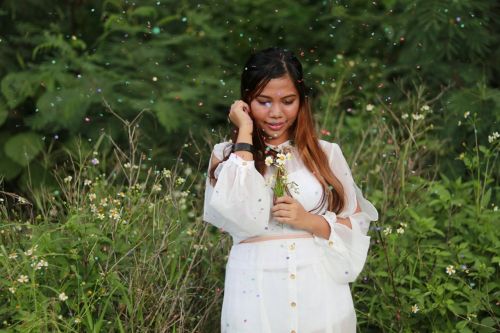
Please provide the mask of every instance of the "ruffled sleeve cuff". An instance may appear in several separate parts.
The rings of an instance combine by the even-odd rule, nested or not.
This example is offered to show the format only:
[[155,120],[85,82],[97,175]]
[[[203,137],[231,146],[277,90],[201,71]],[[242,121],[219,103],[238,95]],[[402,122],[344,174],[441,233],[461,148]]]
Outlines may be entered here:
[[358,222],[351,220],[352,230],[344,225],[337,222],[337,217],[335,213],[327,211],[323,216],[329,225],[331,230],[328,240],[315,236],[315,241],[322,247],[324,256],[326,270],[335,281],[339,283],[346,283],[353,282],[357,277],[361,271],[365,263],[370,243],[370,237],[363,234],[360,230]]

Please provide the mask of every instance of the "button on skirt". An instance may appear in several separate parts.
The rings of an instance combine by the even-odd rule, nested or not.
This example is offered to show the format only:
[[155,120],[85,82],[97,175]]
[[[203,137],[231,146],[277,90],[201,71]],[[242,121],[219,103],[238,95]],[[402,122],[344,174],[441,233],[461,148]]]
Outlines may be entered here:
[[313,238],[270,240],[232,245],[226,269],[224,296],[221,320],[221,332],[226,333],[338,333],[356,333],[356,317],[349,285],[336,283],[329,276],[325,269],[326,261],[321,248],[315,242]]

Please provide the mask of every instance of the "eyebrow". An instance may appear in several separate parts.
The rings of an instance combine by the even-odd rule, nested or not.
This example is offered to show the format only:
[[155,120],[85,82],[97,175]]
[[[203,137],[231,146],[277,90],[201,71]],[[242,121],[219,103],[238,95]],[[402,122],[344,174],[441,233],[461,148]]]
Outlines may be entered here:
[[[296,94],[290,94],[288,95],[280,98],[282,98],[282,99],[290,97],[296,97]],[[265,95],[261,95],[263,94],[259,95],[256,97],[260,97],[272,99],[272,97]]]

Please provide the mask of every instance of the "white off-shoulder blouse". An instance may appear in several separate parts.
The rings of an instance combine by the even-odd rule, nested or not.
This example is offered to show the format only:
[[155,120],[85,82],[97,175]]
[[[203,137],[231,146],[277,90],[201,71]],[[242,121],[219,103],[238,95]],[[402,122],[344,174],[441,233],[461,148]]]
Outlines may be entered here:
[[[302,233],[305,231],[295,229],[285,224],[278,223],[272,219],[271,212],[273,194],[272,189],[273,169],[268,168],[264,177],[255,169],[254,161],[246,161],[232,152],[227,160],[218,164],[215,174],[217,181],[213,188],[207,176],[205,195],[204,220],[222,229],[231,235],[235,244],[247,238],[255,236]],[[341,281],[352,282],[358,276],[364,264],[369,246],[370,237],[366,236],[371,221],[378,220],[378,213],[374,206],[364,198],[361,191],[354,181],[349,167],[338,144],[320,140],[320,144],[327,155],[330,166],[333,172],[343,185],[346,198],[345,209],[337,216],[351,219],[352,230],[336,221],[336,214],[326,210],[320,213],[330,225],[331,232],[328,240],[315,236],[315,241],[324,248],[325,252],[331,259],[334,267],[342,266],[343,270],[335,269],[335,271],[344,271]],[[292,146],[292,159],[285,162],[289,181],[297,184],[298,192],[292,192],[293,196],[302,204],[306,211],[312,210],[321,202],[322,188],[320,183],[302,162],[297,151]],[[217,159],[223,160],[225,148],[229,149],[230,143],[224,142],[215,145],[213,153]],[[281,144],[273,147],[279,149],[291,146],[290,139]],[[355,213],[357,202],[362,212]]]

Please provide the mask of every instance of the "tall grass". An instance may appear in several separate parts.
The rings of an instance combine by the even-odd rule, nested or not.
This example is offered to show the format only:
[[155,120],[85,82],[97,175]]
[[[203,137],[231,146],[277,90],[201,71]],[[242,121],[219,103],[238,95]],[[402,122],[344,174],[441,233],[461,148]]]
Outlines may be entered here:
[[130,147],[125,151],[115,145],[112,157],[104,158],[99,151],[100,144],[113,139],[104,135],[92,151],[85,150],[83,143],[76,150],[68,151],[69,164],[55,173],[61,188],[50,192],[45,189],[33,189],[30,200],[14,194],[2,192],[0,236],[2,240],[0,260],[0,327],[11,332],[191,332],[216,330],[223,280],[224,252],[229,243],[201,220],[201,209],[204,179],[201,170],[193,170],[179,160],[173,168],[160,170],[151,165],[140,151],[136,120],[129,123],[121,120],[129,136]]

